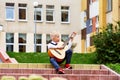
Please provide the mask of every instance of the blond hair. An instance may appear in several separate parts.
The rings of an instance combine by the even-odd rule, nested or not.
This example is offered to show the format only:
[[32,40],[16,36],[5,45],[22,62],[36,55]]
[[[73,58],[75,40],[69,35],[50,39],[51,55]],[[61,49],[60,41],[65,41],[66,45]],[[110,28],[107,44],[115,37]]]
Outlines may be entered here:
[[57,31],[52,31],[50,34],[51,39],[54,40],[52,39],[56,36],[60,36],[60,33]]

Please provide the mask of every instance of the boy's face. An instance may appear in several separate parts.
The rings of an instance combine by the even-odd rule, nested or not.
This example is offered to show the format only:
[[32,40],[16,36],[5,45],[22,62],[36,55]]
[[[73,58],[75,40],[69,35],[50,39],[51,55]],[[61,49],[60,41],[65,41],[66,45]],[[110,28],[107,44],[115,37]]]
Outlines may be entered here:
[[53,39],[54,42],[59,42],[60,38],[59,35],[55,35]]

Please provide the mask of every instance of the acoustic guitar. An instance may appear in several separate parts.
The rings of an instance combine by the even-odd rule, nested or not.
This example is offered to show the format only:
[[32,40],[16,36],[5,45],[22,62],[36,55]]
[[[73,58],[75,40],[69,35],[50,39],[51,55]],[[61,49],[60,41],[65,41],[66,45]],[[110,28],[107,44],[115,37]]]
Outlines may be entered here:
[[63,49],[49,49],[48,51],[48,55],[51,57],[57,58],[55,59],[59,62],[62,61],[65,57],[65,53],[67,49],[68,51],[68,47],[67,44],[68,44],[70,39],[75,37],[76,35],[76,33],[74,31],[69,38],[64,42],[60,42],[56,45],[59,46],[63,46]]

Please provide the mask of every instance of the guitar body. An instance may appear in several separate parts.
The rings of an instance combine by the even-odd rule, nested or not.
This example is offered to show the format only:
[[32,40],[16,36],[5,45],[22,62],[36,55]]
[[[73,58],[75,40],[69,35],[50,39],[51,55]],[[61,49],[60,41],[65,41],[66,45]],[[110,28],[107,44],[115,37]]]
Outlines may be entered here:
[[[48,51],[48,55],[51,57],[57,58],[55,59],[59,62],[62,61],[65,57],[65,53],[68,48],[68,46],[65,46],[64,49],[49,49]],[[63,45],[63,42],[59,42],[57,46],[59,46]]]

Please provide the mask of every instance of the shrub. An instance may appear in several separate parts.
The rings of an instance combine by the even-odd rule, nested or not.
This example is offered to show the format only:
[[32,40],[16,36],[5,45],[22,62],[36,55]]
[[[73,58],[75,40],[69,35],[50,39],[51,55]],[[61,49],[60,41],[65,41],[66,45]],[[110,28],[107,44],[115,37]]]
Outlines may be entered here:
[[39,76],[34,74],[29,76],[29,80],[47,80],[47,79],[41,76]]
[[14,76],[2,76],[1,80],[16,80]]
[[19,80],[28,80],[28,77],[22,76],[21,77],[20,75]]
[[98,61],[98,63],[119,63],[120,61],[120,20],[119,22],[118,20],[117,25],[114,26],[113,24],[109,23],[106,28],[102,29],[102,32],[101,32],[97,34],[93,37],[93,41],[96,48],[97,57]]
[[49,80],[68,80],[65,78],[58,77],[54,77]]

